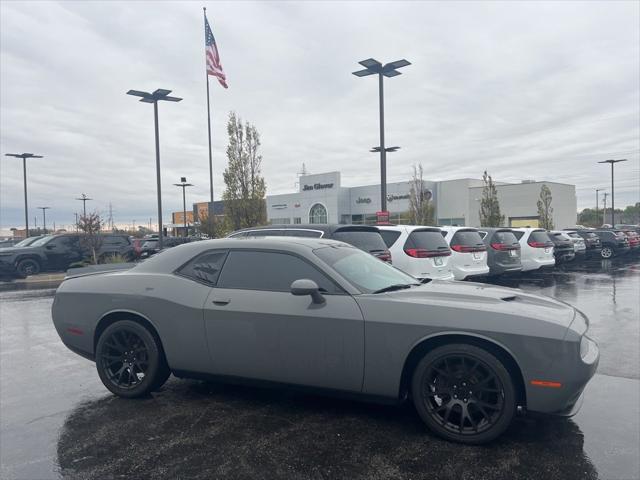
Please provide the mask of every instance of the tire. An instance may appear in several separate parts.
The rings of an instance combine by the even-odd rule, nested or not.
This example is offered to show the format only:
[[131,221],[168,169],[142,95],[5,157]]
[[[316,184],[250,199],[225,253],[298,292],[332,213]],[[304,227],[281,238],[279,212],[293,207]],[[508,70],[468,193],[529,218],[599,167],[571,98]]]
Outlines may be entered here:
[[159,339],[141,324],[131,320],[120,320],[108,326],[100,336],[96,346],[96,367],[100,378],[106,388],[116,395],[126,398],[133,398],[145,396],[161,387],[170,375],[170,370],[167,364]]
[[20,276],[25,277],[31,275],[35,275],[41,272],[41,268],[39,263],[36,259],[28,258],[19,261],[16,266],[16,270]]
[[412,395],[414,404],[421,418],[430,430],[439,436],[450,441],[466,444],[482,444],[492,441],[503,433],[509,426],[516,412],[516,394],[513,379],[503,363],[487,350],[468,344],[449,344],[431,350],[423,357],[414,370],[412,380]]
[[600,253],[602,258],[605,259],[609,259],[613,257],[614,256],[614,252],[612,248],[608,246],[603,246]]

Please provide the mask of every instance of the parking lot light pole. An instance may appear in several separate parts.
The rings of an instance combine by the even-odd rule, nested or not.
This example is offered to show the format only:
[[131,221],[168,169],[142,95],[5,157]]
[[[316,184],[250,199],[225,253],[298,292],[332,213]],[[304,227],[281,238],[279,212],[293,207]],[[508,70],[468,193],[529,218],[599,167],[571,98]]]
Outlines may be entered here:
[[601,161],[597,163],[611,163],[611,195],[610,193],[611,199],[611,225],[613,229],[615,222],[614,199],[614,164],[617,163],[627,161],[627,159],[611,159],[607,160]]
[[384,133],[384,92],[383,77],[394,77],[402,74],[397,69],[410,65],[410,62],[404,59],[388,63],[383,65],[378,61],[372,58],[358,62],[366,69],[352,72],[356,77],[362,77],[377,74],[379,82],[379,105],[380,127],[380,148],[379,146],[380,158],[381,186],[381,211],[386,212],[387,208],[386,179],[386,153]]
[[158,247],[161,251],[163,247],[163,229],[162,212],[161,189],[160,157],[159,144],[158,106],[158,101],[180,102],[182,98],[168,96],[171,90],[162,89],[158,89],[151,93],[135,90],[130,90],[126,93],[133,96],[140,97],[140,102],[147,103],[152,103],[154,106],[155,143],[156,155],[156,170],[157,190],[158,228],[159,232],[158,239]]
[[188,232],[186,212],[186,198],[185,191],[186,187],[190,187],[195,185],[188,183],[187,184],[186,177],[181,177],[181,183],[177,183],[173,185],[183,188],[182,189],[183,197],[183,219],[185,231],[185,237],[188,236]]
[[46,206],[44,207],[37,207],[37,208],[42,210],[43,212],[43,228],[45,236],[47,234],[46,225],[46,210],[52,208],[47,206]]
[[23,162],[23,170],[24,192],[24,199],[25,221],[25,238],[29,238],[29,228],[28,213],[27,190],[27,184],[26,161],[27,158],[44,158],[40,155],[35,155],[31,153],[24,153],[18,154],[8,153],[4,155],[17,158],[22,158]]
[[605,190],[596,188],[595,190],[596,194],[596,201],[595,216],[597,220],[599,217],[598,213],[599,203],[599,192]]
[[80,197],[75,199],[83,202],[83,218],[87,219],[86,218],[86,201],[90,201],[94,199],[88,197],[85,193],[82,193]]

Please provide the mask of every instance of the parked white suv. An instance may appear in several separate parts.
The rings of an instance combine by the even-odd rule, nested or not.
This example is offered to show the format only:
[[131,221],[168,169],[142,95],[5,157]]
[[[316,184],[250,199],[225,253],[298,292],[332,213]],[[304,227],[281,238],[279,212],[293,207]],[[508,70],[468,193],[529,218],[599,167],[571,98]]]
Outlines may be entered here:
[[421,279],[427,278],[432,279],[453,280],[454,276],[450,264],[451,251],[440,229],[436,227],[413,226],[407,225],[398,225],[396,226],[378,226],[381,235],[392,256],[394,266],[415,277]]
[[475,276],[483,276],[489,274],[489,268],[487,262],[487,256],[486,247],[481,236],[476,228],[470,227],[450,227],[446,226],[441,228],[452,251],[450,262],[455,279],[460,280]]
[[554,245],[547,233],[544,229],[536,228],[513,228],[512,231],[520,243],[521,251],[521,255],[522,271],[531,271],[539,269],[543,267],[552,267],[556,264],[553,249]]

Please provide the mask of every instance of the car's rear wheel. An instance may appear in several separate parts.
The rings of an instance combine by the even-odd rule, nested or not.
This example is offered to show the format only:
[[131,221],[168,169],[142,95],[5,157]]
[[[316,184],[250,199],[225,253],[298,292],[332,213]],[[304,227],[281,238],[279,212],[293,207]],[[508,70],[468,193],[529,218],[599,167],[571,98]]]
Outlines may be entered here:
[[609,259],[614,256],[613,255],[614,253],[612,248],[608,246],[604,246],[601,250],[601,257],[604,259]]
[[161,387],[171,374],[159,341],[149,330],[139,323],[129,320],[120,320],[108,326],[99,337],[96,348],[96,365],[101,381],[110,391],[119,396],[129,398],[144,396]]
[[513,381],[508,371],[498,358],[484,349],[469,344],[450,344],[433,349],[425,355],[415,368],[412,381],[412,395],[415,406],[421,418],[432,431],[445,439],[466,444],[481,444],[491,441],[503,433],[510,424],[516,411],[516,396]]
[[16,269],[19,275],[25,277],[31,275],[35,275],[40,273],[40,264],[34,259],[29,258],[25,259],[19,261],[16,266]]

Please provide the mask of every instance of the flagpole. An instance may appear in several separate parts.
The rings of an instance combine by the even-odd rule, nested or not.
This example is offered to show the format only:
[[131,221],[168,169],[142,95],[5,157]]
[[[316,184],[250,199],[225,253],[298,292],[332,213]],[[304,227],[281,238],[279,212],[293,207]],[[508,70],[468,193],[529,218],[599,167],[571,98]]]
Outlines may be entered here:
[[[207,111],[208,133],[208,142],[209,164],[210,188],[210,202],[213,204],[214,200],[213,181],[212,149],[211,136],[211,129],[210,106],[209,79],[209,75],[205,67],[206,82],[207,104]],[[204,17],[206,23],[206,7],[203,7]],[[211,209],[214,209],[212,204]]]

